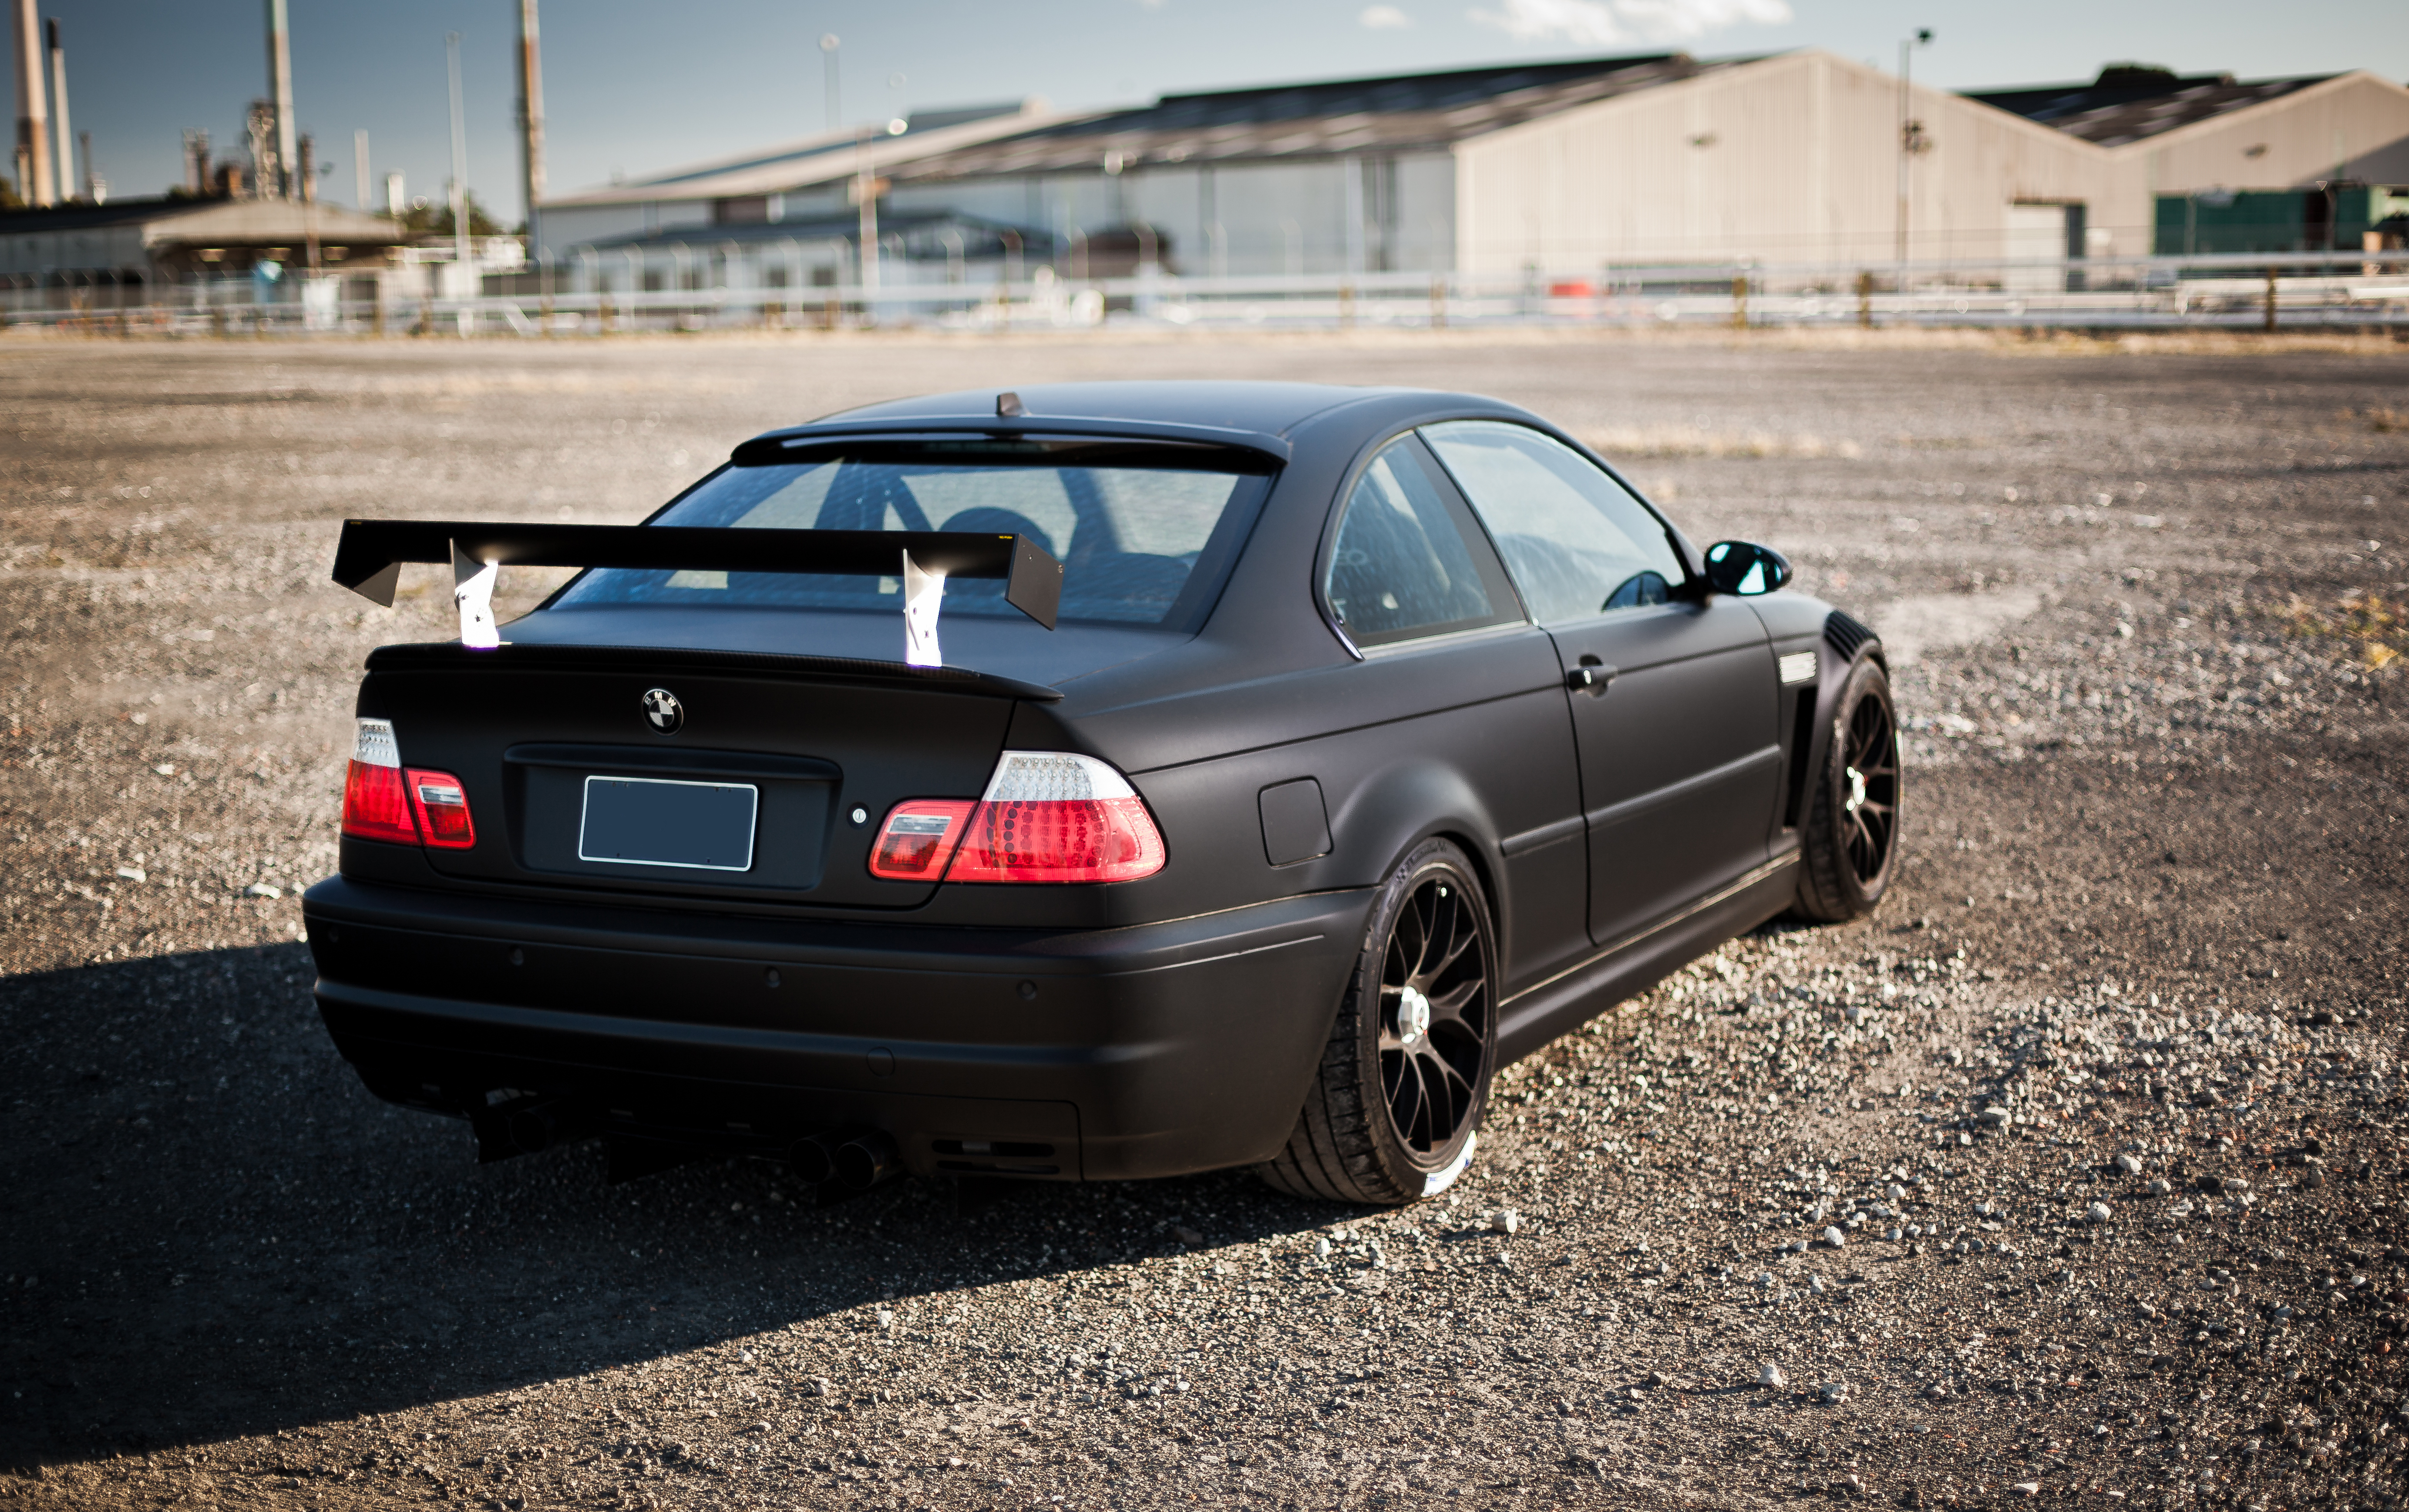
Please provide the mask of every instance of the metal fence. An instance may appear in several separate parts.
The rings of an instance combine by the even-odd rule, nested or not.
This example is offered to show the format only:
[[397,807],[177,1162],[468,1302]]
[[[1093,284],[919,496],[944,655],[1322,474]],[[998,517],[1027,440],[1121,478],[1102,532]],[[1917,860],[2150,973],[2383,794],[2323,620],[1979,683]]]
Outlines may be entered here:
[[2409,251],[1844,267],[1801,265],[1693,264],[1498,273],[1393,272],[1275,277],[1186,278],[1145,267],[1134,277],[1069,281],[1042,269],[1032,278],[881,282],[806,288],[761,283],[651,291],[584,286],[577,276],[518,275],[537,292],[458,297],[421,295],[340,299],[366,280],[300,281],[290,296],[261,301],[249,280],[175,286],[147,299],[138,284],[0,286],[0,322],[99,334],[251,337],[375,335],[568,337],[658,331],[895,329],[1037,331],[1110,327],[1276,329],[1727,326],[1731,327],[1934,326],[2122,329],[2171,328],[2401,330],[2409,327]]

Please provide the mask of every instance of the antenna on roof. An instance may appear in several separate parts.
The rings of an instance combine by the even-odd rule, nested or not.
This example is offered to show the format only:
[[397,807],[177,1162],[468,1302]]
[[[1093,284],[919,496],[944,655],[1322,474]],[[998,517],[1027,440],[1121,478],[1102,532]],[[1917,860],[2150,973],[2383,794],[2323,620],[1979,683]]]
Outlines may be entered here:
[[1022,417],[1026,412],[1017,392],[1007,391],[999,393],[996,401],[996,413],[998,417],[1008,418]]

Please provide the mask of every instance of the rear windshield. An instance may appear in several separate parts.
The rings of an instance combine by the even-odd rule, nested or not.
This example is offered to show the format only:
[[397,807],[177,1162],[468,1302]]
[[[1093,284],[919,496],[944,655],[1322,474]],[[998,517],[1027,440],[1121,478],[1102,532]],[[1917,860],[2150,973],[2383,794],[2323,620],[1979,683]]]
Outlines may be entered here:
[[[1065,565],[1060,618],[1157,626],[1188,623],[1249,524],[1265,480],[1224,452],[1199,449],[970,442],[862,446],[761,465],[732,465],[706,479],[648,523],[662,526],[801,529],[958,531],[1022,535],[1034,539]],[[642,604],[769,606],[901,612],[900,557],[897,577],[610,569],[584,574],[555,600],[555,608]],[[1019,615],[1003,600],[1003,581],[964,579],[945,584],[945,614]]]

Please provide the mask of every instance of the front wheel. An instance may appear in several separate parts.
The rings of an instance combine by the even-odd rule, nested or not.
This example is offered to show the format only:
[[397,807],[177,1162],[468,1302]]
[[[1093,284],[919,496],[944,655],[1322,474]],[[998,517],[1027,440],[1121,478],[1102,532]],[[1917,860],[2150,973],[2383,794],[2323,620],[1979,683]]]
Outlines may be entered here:
[[1496,943],[1483,891],[1464,854],[1450,842],[1433,839],[1413,850],[1383,884],[1319,1070],[1285,1149],[1257,1171],[1267,1184],[1291,1195],[1381,1205],[1406,1202],[1444,1190],[1465,1166],[1488,1094],[1496,1042]]
[[1836,702],[1825,770],[1810,782],[1810,814],[1801,839],[1803,869],[1798,896],[1799,912],[1820,921],[1838,922],[1869,914],[1884,894],[1894,867],[1898,836],[1901,753],[1897,725],[1886,675],[1881,665],[1868,659],[1852,670]]

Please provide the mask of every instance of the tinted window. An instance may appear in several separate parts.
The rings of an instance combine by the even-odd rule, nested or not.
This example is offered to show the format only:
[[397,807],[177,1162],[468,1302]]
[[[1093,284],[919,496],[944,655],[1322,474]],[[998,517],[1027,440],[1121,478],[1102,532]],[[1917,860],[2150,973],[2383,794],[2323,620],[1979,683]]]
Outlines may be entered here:
[[1371,644],[1518,619],[1521,612],[1475,525],[1427,468],[1421,448],[1406,439],[1385,448],[1367,468],[1349,498],[1334,544],[1325,585],[1329,602],[1357,644]]
[[[1262,488],[1261,477],[1188,467],[1046,465],[1042,459],[975,460],[974,449],[957,448],[922,458],[888,446],[862,454],[723,468],[649,523],[668,526],[801,529],[970,531],[1031,536],[1065,564],[1061,618],[1156,625],[1164,622],[1217,534],[1241,530]],[[556,600],[561,607],[642,603],[761,605],[901,612],[900,556],[898,577],[880,578],[767,573],[606,569],[586,573]],[[1003,602],[1001,580],[955,580],[945,586],[945,614],[1018,614]]]
[[1426,427],[1422,434],[1478,511],[1535,617],[1544,625],[1665,601],[1687,578],[1663,523],[1609,475],[1567,447],[1526,427],[1490,422],[1459,422]]

